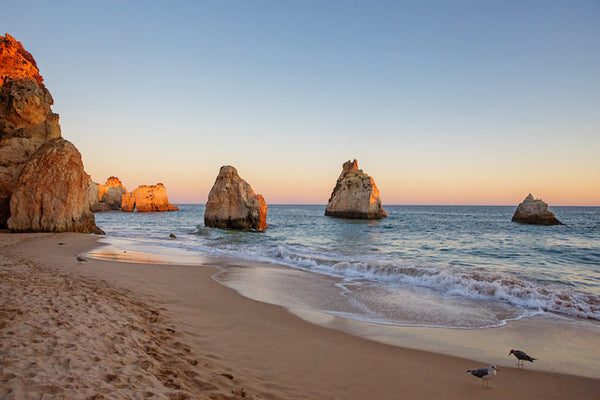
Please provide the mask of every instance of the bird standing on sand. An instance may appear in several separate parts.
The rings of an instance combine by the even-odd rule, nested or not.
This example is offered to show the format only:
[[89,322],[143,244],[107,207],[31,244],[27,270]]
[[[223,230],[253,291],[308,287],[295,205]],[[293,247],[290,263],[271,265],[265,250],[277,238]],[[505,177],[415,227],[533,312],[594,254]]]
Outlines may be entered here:
[[87,260],[81,256],[79,255],[77,255],[76,258],[79,263],[83,262],[87,262]]
[[487,368],[470,369],[466,372],[478,378],[482,379],[482,388],[488,388],[489,390],[489,385],[488,381],[496,375],[496,371],[499,370],[495,365],[491,365]]
[[509,356],[513,353],[518,360],[518,361],[517,365],[523,367],[523,360],[530,361],[528,362],[533,362],[537,358],[533,358],[524,352],[520,350],[511,350],[509,354]]

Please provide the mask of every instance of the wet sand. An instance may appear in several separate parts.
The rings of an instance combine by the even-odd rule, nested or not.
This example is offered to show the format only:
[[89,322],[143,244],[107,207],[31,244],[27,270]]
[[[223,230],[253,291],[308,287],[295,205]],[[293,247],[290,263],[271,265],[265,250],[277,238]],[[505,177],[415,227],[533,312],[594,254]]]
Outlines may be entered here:
[[0,366],[0,399],[107,398],[227,399],[232,398],[278,399],[469,399],[473,398],[596,399],[600,394],[600,380],[571,375],[503,367],[490,385],[492,389],[484,390],[477,379],[465,373],[467,369],[483,366],[482,362],[375,342],[309,323],[280,307],[248,299],[210,279],[217,269],[209,267],[125,263],[91,259],[80,263],[74,257],[98,245],[94,237],[79,234],[4,234],[0,235]]

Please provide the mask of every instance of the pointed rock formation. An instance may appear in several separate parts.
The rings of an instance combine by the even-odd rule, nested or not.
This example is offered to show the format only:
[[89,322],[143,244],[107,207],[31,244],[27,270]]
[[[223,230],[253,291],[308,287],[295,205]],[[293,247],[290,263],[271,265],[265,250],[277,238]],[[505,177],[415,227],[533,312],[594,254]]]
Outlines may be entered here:
[[223,166],[220,170],[219,174],[208,196],[208,200],[206,204],[204,219],[205,226],[210,227],[238,229],[252,229],[261,231],[267,228],[266,219],[268,208],[262,195],[254,193],[250,185],[238,175],[237,170],[231,166]]
[[352,161],[348,161],[343,164],[343,170],[338,178],[326,208],[325,215],[335,217],[359,219],[380,219],[387,216],[382,207],[379,191],[373,179],[362,171],[358,169],[357,160]]
[[10,230],[14,232],[63,232],[68,231],[88,233],[103,233],[95,224],[95,219],[89,207],[88,192],[88,176],[85,172],[79,151],[69,142],[61,138],[57,138],[47,142],[36,151],[21,172],[10,200],[10,217],[7,223]]
[[548,204],[539,199],[534,199],[531,193],[530,193],[523,202],[519,204],[512,218],[512,222],[524,223],[526,224],[549,225],[562,225],[562,223],[556,219],[553,213],[548,210]]
[[35,61],[31,55],[23,48],[22,44],[6,33],[4,37],[0,36],[0,161],[0,228],[5,227],[9,214],[9,200],[17,182],[19,176],[25,164],[36,150],[50,139],[61,137],[58,115],[51,112],[52,97],[44,85]]
[[161,182],[156,185],[149,186],[145,185],[140,186],[133,191],[125,194],[122,197],[121,210],[128,212],[133,212],[136,208],[138,212],[152,212],[175,211],[179,208],[169,203],[168,200],[165,186]]

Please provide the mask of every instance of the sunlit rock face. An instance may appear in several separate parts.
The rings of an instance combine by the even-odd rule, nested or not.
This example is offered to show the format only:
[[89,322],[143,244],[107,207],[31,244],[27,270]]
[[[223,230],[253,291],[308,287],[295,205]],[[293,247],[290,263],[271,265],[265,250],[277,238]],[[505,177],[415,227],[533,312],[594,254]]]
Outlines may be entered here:
[[360,219],[380,219],[387,216],[382,207],[379,191],[373,179],[358,168],[357,161],[348,161],[344,163],[342,172],[338,178],[334,189],[326,207],[325,215],[334,217]]
[[160,182],[156,185],[149,186],[145,185],[140,186],[131,192],[125,193],[122,197],[121,210],[128,212],[133,212],[135,209],[138,212],[152,212],[175,211],[179,208],[168,202],[167,194],[165,186]]
[[9,200],[25,164],[40,146],[50,140],[61,136],[59,121],[59,116],[51,111],[52,97],[44,85],[35,61],[29,52],[25,50],[20,42],[7,34],[0,37],[0,196],[0,228],[5,227],[10,214]]
[[95,224],[95,218],[89,207],[88,188],[88,176],[85,172],[80,153],[73,144],[61,138],[56,138],[45,143],[34,153],[23,169],[16,184],[10,200],[10,217],[7,222],[8,228],[14,232],[64,232],[103,233]]
[[204,218],[205,226],[210,227],[237,229],[252,229],[261,231],[267,228],[266,220],[268,207],[262,195],[254,193],[250,185],[238,175],[237,170],[231,166],[223,166],[220,170],[219,174],[208,196]]
[[548,210],[548,204],[539,199],[535,199],[530,193],[521,204],[519,204],[512,218],[513,222],[542,225],[562,225],[562,223],[556,219],[555,215]]
[[99,185],[99,197],[101,202],[110,210],[121,210],[122,198],[127,191],[121,182],[117,177],[112,176],[108,178],[107,182],[103,185]]

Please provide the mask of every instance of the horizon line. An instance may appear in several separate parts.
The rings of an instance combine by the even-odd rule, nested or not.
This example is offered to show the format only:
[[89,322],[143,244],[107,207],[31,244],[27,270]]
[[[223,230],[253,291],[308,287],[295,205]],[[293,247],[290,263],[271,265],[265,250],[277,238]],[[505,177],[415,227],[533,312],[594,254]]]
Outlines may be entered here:
[[[519,205],[509,204],[389,204],[385,205],[382,205],[382,207],[392,206],[417,207],[421,207],[425,206],[430,207],[450,207],[454,206],[459,207],[516,207]],[[270,205],[275,206],[321,206],[326,207],[328,203],[271,203],[266,205],[268,206]],[[559,205],[549,205],[548,208],[557,207],[596,207],[600,208],[600,205],[568,205],[563,204]],[[175,202],[171,204],[188,205],[206,205],[207,202],[199,203]]]

